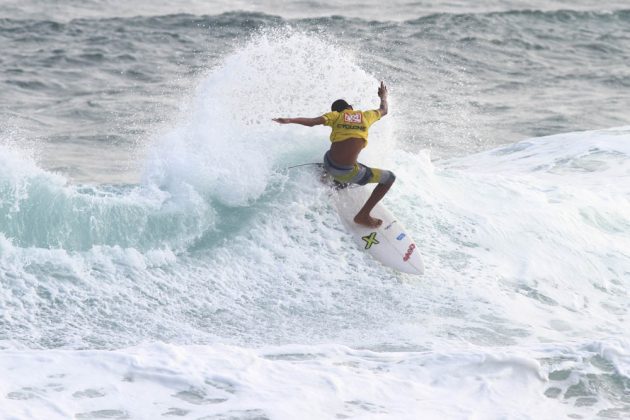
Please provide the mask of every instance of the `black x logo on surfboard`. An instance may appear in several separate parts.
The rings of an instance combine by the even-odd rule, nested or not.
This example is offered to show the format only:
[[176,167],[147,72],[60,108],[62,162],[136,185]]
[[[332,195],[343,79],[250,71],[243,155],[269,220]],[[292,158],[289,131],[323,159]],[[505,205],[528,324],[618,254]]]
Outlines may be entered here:
[[380,241],[376,240],[376,232],[372,232],[370,235],[364,236],[362,238],[366,243],[365,248],[366,250],[371,248],[373,244],[379,244],[379,242]]

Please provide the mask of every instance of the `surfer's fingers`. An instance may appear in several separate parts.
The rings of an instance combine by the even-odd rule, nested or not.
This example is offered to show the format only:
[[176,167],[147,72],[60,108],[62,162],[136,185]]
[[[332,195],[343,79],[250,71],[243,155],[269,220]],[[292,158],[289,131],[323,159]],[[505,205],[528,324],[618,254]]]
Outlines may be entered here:
[[381,81],[379,86],[378,91],[379,96],[387,93],[387,87],[385,86],[383,81]]

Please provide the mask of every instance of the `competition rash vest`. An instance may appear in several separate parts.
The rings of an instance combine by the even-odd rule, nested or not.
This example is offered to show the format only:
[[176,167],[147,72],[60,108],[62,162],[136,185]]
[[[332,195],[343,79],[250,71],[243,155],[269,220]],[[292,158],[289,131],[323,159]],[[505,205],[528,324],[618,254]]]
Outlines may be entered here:
[[331,143],[340,142],[352,138],[360,138],[365,140],[365,145],[367,145],[368,137],[368,130],[370,126],[381,118],[380,112],[377,110],[362,111],[348,109],[341,112],[332,111],[323,115],[325,121],[324,125],[332,127],[330,138]]

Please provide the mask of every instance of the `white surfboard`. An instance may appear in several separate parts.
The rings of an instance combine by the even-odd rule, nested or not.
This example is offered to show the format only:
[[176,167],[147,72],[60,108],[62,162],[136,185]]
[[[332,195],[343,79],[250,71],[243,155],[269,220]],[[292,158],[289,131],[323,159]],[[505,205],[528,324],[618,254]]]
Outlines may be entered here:
[[398,271],[413,274],[424,274],[424,264],[417,245],[400,222],[379,202],[371,212],[372,216],[383,220],[382,225],[377,228],[370,228],[357,224],[352,220],[372,192],[370,188],[344,188],[333,193],[333,201],[343,224],[353,237],[357,244],[379,262]]

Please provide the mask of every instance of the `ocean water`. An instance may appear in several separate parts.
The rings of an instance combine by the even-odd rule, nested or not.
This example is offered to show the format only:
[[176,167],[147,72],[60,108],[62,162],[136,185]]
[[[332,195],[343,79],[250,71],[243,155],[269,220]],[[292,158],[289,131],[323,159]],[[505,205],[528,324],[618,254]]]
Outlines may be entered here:
[[[0,417],[10,419],[188,418],[193,419],[471,419],[630,418],[630,138],[629,107],[630,13],[624,2],[550,1],[354,2],[148,2],[27,0],[0,4],[0,356]],[[340,96],[362,109],[378,106],[376,88],[381,79],[390,85],[390,114],[374,126],[361,161],[394,170],[398,180],[384,202],[412,232],[427,267],[422,278],[386,269],[353,245],[332,206],[328,191],[313,167],[286,168],[320,160],[328,146],[327,129],[276,125],[273,116],[319,116]]]

